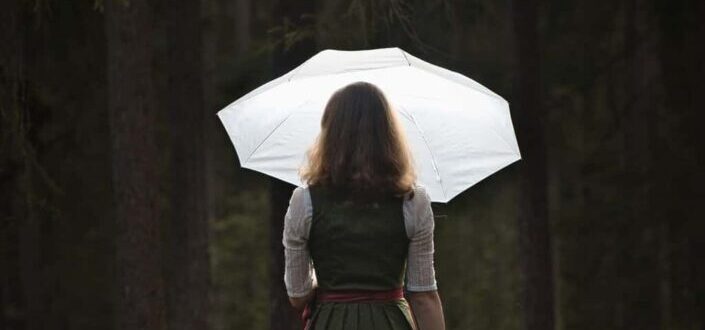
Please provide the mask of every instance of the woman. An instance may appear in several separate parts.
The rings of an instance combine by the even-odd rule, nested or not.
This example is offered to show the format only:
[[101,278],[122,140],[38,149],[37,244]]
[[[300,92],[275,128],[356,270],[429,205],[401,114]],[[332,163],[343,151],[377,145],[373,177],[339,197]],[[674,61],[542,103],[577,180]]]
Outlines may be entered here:
[[291,305],[302,311],[306,329],[404,329],[437,330],[445,328],[433,264],[433,215],[428,194],[422,186],[416,185],[412,163],[401,128],[389,104],[381,91],[371,83],[357,82],[340,89],[329,99],[322,118],[320,135],[308,155],[308,164],[302,168],[301,176],[308,186],[294,189],[285,219],[283,243],[286,257],[285,282]]

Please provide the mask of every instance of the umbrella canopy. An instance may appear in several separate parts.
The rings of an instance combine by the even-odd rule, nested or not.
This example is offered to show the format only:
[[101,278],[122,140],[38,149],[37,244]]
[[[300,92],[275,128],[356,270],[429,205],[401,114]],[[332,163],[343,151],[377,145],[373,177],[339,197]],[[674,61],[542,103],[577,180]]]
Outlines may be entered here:
[[520,159],[520,153],[514,132],[507,101],[487,88],[463,75],[426,62],[398,48],[385,48],[371,50],[353,51],[323,50],[290,72],[250,92],[217,113],[235,147],[241,166],[264,173],[296,185],[303,185],[298,175],[298,168],[304,164],[306,152],[320,131],[320,119],[329,98],[338,89],[354,82],[365,81],[376,85],[384,92],[402,123],[413,156],[419,184],[424,185],[433,202],[447,202],[463,191],[502,168]]

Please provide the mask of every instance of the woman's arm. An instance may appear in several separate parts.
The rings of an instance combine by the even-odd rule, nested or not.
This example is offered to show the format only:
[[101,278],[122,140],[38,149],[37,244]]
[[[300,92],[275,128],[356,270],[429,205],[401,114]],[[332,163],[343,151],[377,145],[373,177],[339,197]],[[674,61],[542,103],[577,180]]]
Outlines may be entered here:
[[445,325],[440,297],[437,291],[427,291],[425,292],[412,292],[408,294],[409,303],[419,330],[445,330]]
[[293,191],[284,220],[284,226],[282,242],[284,247],[285,263],[285,269],[284,280],[290,302],[295,309],[300,310],[312,299],[316,285],[314,272],[307,244],[312,213],[309,192],[304,188],[298,187]]
[[441,302],[437,289],[434,266],[434,218],[429,195],[423,187],[419,186],[415,191],[413,199],[405,203],[405,222],[408,222],[407,232],[410,238],[407,267],[406,280],[407,297],[419,330],[444,330],[445,326]]

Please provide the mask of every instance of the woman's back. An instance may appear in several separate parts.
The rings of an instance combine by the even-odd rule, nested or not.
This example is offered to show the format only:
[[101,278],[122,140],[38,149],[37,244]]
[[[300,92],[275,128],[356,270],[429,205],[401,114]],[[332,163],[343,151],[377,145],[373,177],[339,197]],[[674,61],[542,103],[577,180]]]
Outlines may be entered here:
[[389,290],[402,287],[409,240],[405,229],[402,198],[392,196],[362,203],[352,201],[346,198],[344,193],[320,186],[309,186],[312,204],[312,221],[309,236],[309,250],[314,264],[319,287],[323,290],[344,290],[348,289],[371,290]]

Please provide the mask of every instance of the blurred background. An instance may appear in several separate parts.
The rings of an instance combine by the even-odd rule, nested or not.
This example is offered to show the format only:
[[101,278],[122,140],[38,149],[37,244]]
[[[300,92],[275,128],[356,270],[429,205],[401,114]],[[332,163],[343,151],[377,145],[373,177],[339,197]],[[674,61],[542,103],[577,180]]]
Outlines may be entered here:
[[503,0],[203,0],[199,1],[129,0],[6,0],[0,9],[0,329],[296,329],[301,326],[288,307],[283,289],[281,222],[293,187],[240,167],[236,154],[215,112],[254,88],[294,68],[319,50],[399,47],[423,59],[471,77],[509,100],[523,158],[443,205],[434,205],[437,278],[448,329],[705,329],[705,164],[703,151],[705,114],[705,2],[698,0]]

